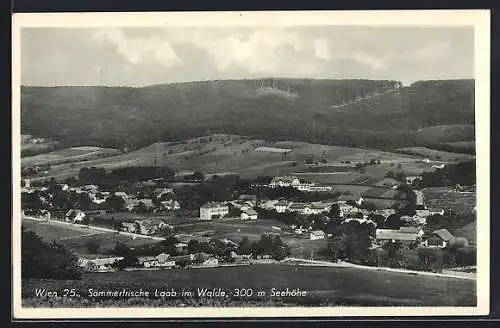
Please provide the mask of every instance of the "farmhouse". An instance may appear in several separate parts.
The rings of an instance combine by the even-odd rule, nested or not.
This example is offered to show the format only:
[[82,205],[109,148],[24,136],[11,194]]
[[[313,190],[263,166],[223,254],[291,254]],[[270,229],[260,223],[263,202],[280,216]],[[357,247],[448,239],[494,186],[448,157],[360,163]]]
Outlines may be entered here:
[[271,210],[275,209],[276,204],[280,201],[277,200],[261,200],[258,205],[259,207],[264,209]]
[[224,203],[215,202],[211,202],[204,205],[200,208],[200,220],[211,220],[214,218],[220,218],[224,216],[229,213],[229,209],[228,205]]
[[283,176],[281,177],[274,177],[270,183],[269,186],[270,188],[289,187],[296,187],[300,185],[300,181],[297,177],[291,176]]
[[51,213],[47,210],[42,209],[41,211],[40,209],[40,213],[38,217],[42,219],[49,220],[50,220],[51,216]]
[[92,259],[79,258],[79,266],[83,268],[83,270],[90,272],[104,272],[115,271],[114,266],[116,263],[124,259],[123,257],[111,257],[107,258],[100,258]]
[[160,209],[169,211],[176,210],[180,209],[180,203],[177,201],[172,199],[170,200],[161,201]]
[[85,217],[86,216],[84,212],[78,209],[70,209],[65,215],[65,221],[68,222],[78,223],[82,222]]
[[306,204],[305,203],[301,203],[297,202],[298,203],[291,202],[293,203],[290,203],[287,209],[287,211],[292,212],[304,213],[306,208]]
[[145,235],[150,235],[155,233],[162,229],[171,228],[171,227],[162,220],[161,219],[149,218],[151,219],[141,220],[136,220],[134,223],[135,232]]
[[315,202],[317,203],[313,203],[309,206],[309,210],[310,214],[319,214],[324,212],[328,212],[332,206],[325,203],[319,202]]
[[115,192],[114,195],[118,197],[121,197],[124,201],[125,199],[125,201],[129,199],[129,196],[124,192]]
[[422,177],[420,176],[407,176],[405,179],[405,183],[408,184],[412,184],[417,181],[421,181],[422,179]]
[[449,243],[454,241],[455,237],[446,229],[440,229],[435,231],[434,231],[426,238],[425,243],[424,241],[426,247],[437,248],[442,248],[446,247]]
[[394,242],[398,241],[404,244],[410,244],[414,242],[417,242],[420,236],[418,231],[408,230],[402,229],[397,230],[389,229],[376,229],[376,240],[377,244],[381,245],[390,242]]
[[251,209],[247,209],[243,210],[240,216],[241,219],[244,220],[257,220],[258,216],[258,214],[255,210]]
[[156,196],[156,198],[160,198],[164,195],[173,194],[173,188],[155,188],[154,193]]
[[355,221],[361,224],[371,224],[375,226],[376,226],[376,223],[373,221],[368,219],[362,218],[364,219],[356,218],[349,218],[343,221],[342,220],[342,224],[347,223],[354,221]]
[[318,230],[315,231],[311,231],[309,240],[318,240],[323,239],[325,238],[325,234],[324,231]]
[[81,189],[86,192],[90,192],[95,194],[96,193],[99,191],[99,186],[95,185],[86,185],[81,188]]

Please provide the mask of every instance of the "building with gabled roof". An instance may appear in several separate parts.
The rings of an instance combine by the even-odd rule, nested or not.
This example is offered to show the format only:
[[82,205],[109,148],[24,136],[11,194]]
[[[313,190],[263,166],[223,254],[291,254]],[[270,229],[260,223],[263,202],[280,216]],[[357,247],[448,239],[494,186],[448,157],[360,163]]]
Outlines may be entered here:
[[200,220],[211,220],[215,217],[217,218],[221,218],[228,214],[229,212],[229,207],[226,203],[218,202],[210,202],[206,204],[205,204],[201,207],[200,208]]

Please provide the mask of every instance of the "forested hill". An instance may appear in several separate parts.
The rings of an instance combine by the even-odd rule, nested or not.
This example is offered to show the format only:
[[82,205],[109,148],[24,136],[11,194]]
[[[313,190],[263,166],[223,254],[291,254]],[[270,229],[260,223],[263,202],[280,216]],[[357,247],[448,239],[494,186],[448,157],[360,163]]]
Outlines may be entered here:
[[474,80],[421,81],[405,88],[397,81],[351,80],[265,79],[260,80],[228,80],[169,84],[138,88],[124,87],[22,87],[21,96],[22,133],[55,139],[68,146],[81,145],[95,145],[107,147],[140,147],[158,141],[171,141],[215,133],[231,133],[275,140],[282,139],[361,147],[392,148],[422,144],[422,128],[432,126],[468,125],[447,142],[473,140],[474,108]]

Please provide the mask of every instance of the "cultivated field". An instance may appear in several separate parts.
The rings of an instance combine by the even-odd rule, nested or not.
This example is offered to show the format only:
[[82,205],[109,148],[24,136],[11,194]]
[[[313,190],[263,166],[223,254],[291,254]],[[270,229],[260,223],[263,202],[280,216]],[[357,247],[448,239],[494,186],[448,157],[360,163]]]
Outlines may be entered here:
[[53,165],[83,161],[87,161],[98,158],[113,156],[120,154],[118,150],[109,148],[105,148],[86,146],[82,146],[80,147],[76,147],[59,150],[33,156],[25,157],[21,160],[21,165],[25,166],[44,165]]
[[[352,268],[324,267],[308,267],[274,264],[262,264],[236,267],[157,271],[101,273],[87,273],[78,281],[31,280],[23,281],[22,287],[23,307],[74,306],[80,307],[143,306],[159,307],[172,306],[288,306],[292,305],[313,306],[333,306],[337,305],[354,306],[474,306],[476,302],[476,283],[471,280],[408,274]],[[196,288],[222,288],[228,292],[241,287],[254,289],[254,297],[239,299],[231,297],[225,298],[205,298],[201,299],[196,297],[139,299],[131,300],[115,298],[111,299],[91,299],[87,298],[89,288],[103,290],[140,289],[154,291],[155,288],[180,290],[185,289],[196,291]],[[51,290],[61,290],[69,287],[77,289],[82,297],[71,300],[34,298],[34,288],[45,288]],[[286,289],[299,288],[307,293],[305,297],[270,297],[270,288]],[[257,291],[264,291],[265,295],[257,295]]]
[[458,213],[469,213],[473,210],[476,205],[476,196],[475,192],[461,192],[455,191],[449,187],[435,187],[433,188],[426,188],[422,190],[424,194],[426,202],[427,207],[432,210],[450,209]]
[[[152,145],[126,154],[82,161],[76,161],[53,166],[47,177],[52,176],[61,179],[76,174],[81,167],[95,166],[110,169],[127,166],[168,166],[180,171],[201,171],[208,174],[231,173],[236,173],[246,177],[253,177],[259,175],[270,175],[289,174],[295,172],[306,172],[310,166],[304,163],[307,159],[317,163],[324,159],[328,164],[341,165],[340,161],[368,161],[372,159],[379,160],[383,163],[411,162],[416,160],[414,156],[391,153],[373,150],[323,145],[292,141],[272,142],[233,135],[216,134],[174,143],[165,142]],[[262,151],[262,149],[276,149],[292,149],[286,153],[271,151]]]
[[89,253],[87,245],[89,241],[93,241],[100,245],[99,250],[100,253],[105,254],[112,250],[115,246],[117,242],[123,243],[132,248],[140,246],[147,244],[158,243],[157,240],[137,237],[139,238],[133,239],[132,237],[120,234],[110,232],[108,233],[99,233],[91,235],[85,235],[78,238],[64,239],[60,240],[61,243],[74,250],[78,255],[84,256]]

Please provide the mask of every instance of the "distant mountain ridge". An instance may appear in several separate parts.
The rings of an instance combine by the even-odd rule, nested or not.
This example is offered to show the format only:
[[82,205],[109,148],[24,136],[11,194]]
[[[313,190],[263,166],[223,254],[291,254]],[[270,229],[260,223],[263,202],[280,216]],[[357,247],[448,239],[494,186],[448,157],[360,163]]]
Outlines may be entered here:
[[[130,87],[71,86],[65,87],[21,87],[21,132],[57,140],[68,146],[89,145],[118,148],[126,147],[137,148],[159,141],[175,141],[215,133],[231,133],[272,140],[293,140],[345,146],[368,147],[392,149],[398,147],[421,145],[423,141],[419,131],[426,127],[464,125],[471,127],[453,135],[452,140],[438,140],[444,142],[471,141],[474,137],[474,80],[419,81],[407,87],[401,87],[400,81],[380,80],[358,80],[273,79],[267,80],[225,80],[168,84],[136,88]],[[344,104],[341,111],[335,108],[339,103]],[[263,92],[263,87],[274,90],[273,92]],[[380,94],[376,98],[369,95]]]

